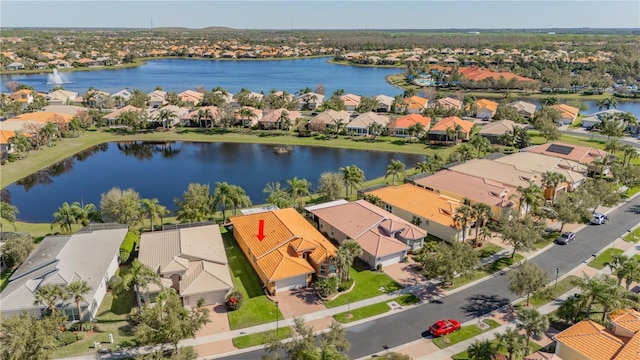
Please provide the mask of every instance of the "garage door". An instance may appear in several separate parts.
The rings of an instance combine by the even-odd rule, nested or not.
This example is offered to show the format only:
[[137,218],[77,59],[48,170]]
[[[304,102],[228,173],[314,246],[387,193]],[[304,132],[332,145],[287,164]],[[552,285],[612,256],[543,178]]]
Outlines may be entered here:
[[307,277],[306,275],[301,275],[303,276],[299,276],[281,280],[275,282],[276,286],[276,291],[285,291],[287,290],[306,287],[307,283],[306,281]]
[[189,296],[185,298],[185,306],[196,307],[199,299],[204,299],[203,306],[218,304],[223,304],[225,300],[225,294],[222,290],[217,292],[214,292],[197,295]]
[[403,260],[404,256],[404,252],[396,254],[394,254],[384,257],[381,258],[379,262],[383,267],[389,265],[395,264],[400,262]]

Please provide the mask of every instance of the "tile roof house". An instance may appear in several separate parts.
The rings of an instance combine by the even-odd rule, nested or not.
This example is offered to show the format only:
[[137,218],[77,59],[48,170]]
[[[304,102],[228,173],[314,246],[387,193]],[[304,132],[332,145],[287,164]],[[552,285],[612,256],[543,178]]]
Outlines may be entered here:
[[346,126],[346,131],[350,134],[354,134],[357,136],[366,136],[370,134],[370,128],[372,124],[376,123],[380,124],[384,129],[389,123],[389,115],[382,115],[372,112],[368,112],[359,115],[348,123]]
[[515,127],[521,127],[525,126],[510,120],[500,120],[498,121],[491,122],[481,127],[483,128],[478,132],[478,134],[485,137],[493,144],[497,144],[501,142],[501,137],[505,134],[513,134]]
[[320,94],[311,92],[300,95],[296,100],[298,104],[298,110],[315,110],[322,105],[325,97],[325,95]]
[[640,323],[640,313],[631,309],[623,309],[614,312],[609,315],[610,324],[607,328],[591,320],[583,320],[554,336],[556,343],[555,354],[565,360],[580,359],[619,360],[635,360],[640,358]]
[[204,95],[203,93],[191,90],[187,90],[178,94],[178,97],[182,102],[192,104],[190,105],[195,106],[199,104],[202,99]]
[[[437,143],[448,143],[456,141],[460,142],[464,140],[468,140],[472,129],[475,123],[471,121],[464,120],[455,116],[440,119],[439,121],[432,125],[430,130],[427,136],[430,143],[434,144]],[[448,138],[447,133],[447,129],[450,129],[454,131],[453,138]]]
[[460,164],[455,164],[451,166],[446,166],[449,170],[477,177],[484,178],[502,183],[516,188],[520,186],[527,188],[531,183],[540,184],[540,174],[532,171],[520,169],[516,166],[486,159],[473,159]]
[[532,152],[561,158],[578,162],[582,164],[591,165],[595,160],[600,160],[609,155],[608,153],[602,150],[590,147],[557,142],[546,143],[546,144],[531,146],[520,150],[523,151]]
[[148,98],[147,105],[148,106],[152,108],[158,108],[167,103],[166,98],[167,92],[166,92],[162,90],[155,90],[147,94]]
[[24,113],[12,118],[10,118],[0,122],[0,130],[4,130],[21,131],[26,134],[34,132],[48,123],[52,123],[56,124],[61,123],[69,123],[73,118],[73,116],[68,114],[63,114],[55,112],[49,112],[39,111],[37,112]]
[[19,102],[25,104],[30,104],[34,99],[34,93],[36,93],[32,90],[26,89],[21,89],[14,92],[9,95],[9,99],[13,101]]
[[526,119],[532,119],[535,114],[536,109],[536,105],[535,104],[523,101],[516,101],[508,104],[508,106],[515,108],[519,114],[523,116]]
[[[211,123],[211,128],[215,122],[217,118],[217,114],[218,106],[204,106],[199,108],[188,113],[181,118],[182,122],[190,124],[198,124],[201,128],[204,124],[205,128],[207,121]],[[211,118],[200,118],[200,114],[203,114],[208,111],[210,114]]]
[[458,109],[462,109],[463,105],[463,101],[450,97],[446,97],[435,100],[434,104],[438,104],[443,107],[446,108]]
[[[410,114],[405,116],[392,120],[389,126],[391,135],[401,137],[407,137],[411,136],[408,130],[410,126],[413,126],[417,124],[421,124],[424,130],[423,134],[418,135],[421,136],[428,131],[431,123],[431,118],[423,116],[419,114]],[[414,136],[419,134],[413,134]]]
[[311,118],[307,124],[309,130],[316,131],[322,131],[326,128],[335,128],[337,124],[341,121],[344,126],[349,122],[350,118],[349,112],[345,111],[336,111],[331,109],[322,112],[315,116]]
[[475,102],[477,108],[476,115],[478,118],[487,119],[492,119],[495,114],[497,110],[498,103],[487,99],[480,99]]
[[377,196],[382,200],[384,209],[389,212],[399,217],[424,229],[430,234],[446,241],[458,240],[462,238],[462,231],[459,225],[453,220],[456,210],[462,203],[454,198],[435,193],[410,183],[397,186],[388,186],[383,188],[367,191],[366,194]]
[[[188,108],[175,105],[166,105],[161,108],[153,109],[148,110],[150,120],[157,121],[163,110],[167,111],[174,114],[171,119],[166,120],[173,126],[174,126],[180,123],[183,117],[190,113],[190,109]],[[163,126],[168,126],[167,124],[163,124]]]
[[555,109],[560,112],[560,118],[558,122],[566,125],[571,124],[575,121],[579,113],[580,109],[569,105],[563,104],[556,104],[549,107]]
[[131,111],[147,114],[148,114],[146,110],[144,109],[138,108],[131,105],[128,105],[124,107],[119,109],[114,110],[110,113],[103,116],[102,119],[108,122],[109,126],[115,125],[116,121],[121,114]]
[[429,100],[418,96],[412,96],[403,99],[406,109],[409,114],[420,114],[428,105]]
[[393,97],[386,95],[378,95],[374,97],[374,98],[379,101],[380,106],[379,104],[377,111],[376,109],[376,112],[390,112],[392,109],[392,105],[395,100]]
[[52,92],[45,95],[45,99],[49,105],[63,105],[68,103],[66,102],[72,102],[79,94],[76,92],[64,90],[57,90]]
[[[259,126],[264,129],[278,129],[289,130],[295,123],[296,125],[296,120],[302,117],[302,113],[299,111],[294,111],[282,108],[278,109],[273,109],[263,113],[263,115],[258,121]],[[288,125],[286,119],[288,117]]]
[[39,317],[45,306],[35,303],[34,292],[41,286],[48,284],[68,285],[71,281],[86,280],[91,289],[85,296],[87,302],[81,303],[81,314],[78,314],[77,307],[72,299],[57,305],[70,320],[91,320],[96,317],[101,303],[106,293],[108,280],[116,273],[119,263],[119,249],[129,228],[125,225],[117,224],[98,224],[86,227],[72,235],[60,236],[47,236],[42,241],[23,263],[12,274],[6,287],[2,292],[2,305],[0,309],[2,316],[16,315],[25,310]]
[[430,175],[410,180],[413,184],[442,195],[454,198],[462,202],[467,198],[472,204],[477,203],[485,203],[491,207],[493,218],[497,220],[503,216],[511,213],[514,209],[518,207],[519,195],[515,187],[484,178],[465,174],[447,170],[442,170]]
[[601,123],[604,118],[608,116],[613,116],[620,113],[624,114],[625,112],[615,109],[609,109],[607,110],[599,111],[585,116],[582,120],[581,127],[586,128],[591,128]]
[[46,105],[42,110],[42,111],[47,112],[53,112],[61,114],[65,114],[74,116],[78,114],[79,112],[89,110],[85,107],[72,105]]
[[341,243],[348,239],[353,239],[362,247],[363,251],[362,259],[374,269],[379,265],[384,266],[402,262],[408,251],[417,250],[423,246],[423,241],[426,236],[426,231],[364,200],[342,204],[322,206],[310,211],[318,225],[318,229],[329,237]]
[[265,288],[271,294],[281,291],[298,288],[304,288],[310,283],[314,274],[318,278],[326,278],[335,272],[335,267],[332,263],[332,258],[336,252],[336,247],[320,233],[303,217],[294,208],[287,208],[234,217],[230,218],[233,228],[233,235]]
[[[223,304],[233,285],[224,246],[218,225],[202,226],[142,233],[139,246],[139,260],[160,275],[164,286],[174,288],[182,299],[185,306],[190,307],[196,307],[200,299],[204,300],[203,305]],[[156,285],[150,285],[145,295],[156,293],[161,289]]]
[[355,110],[359,105],[362,97],[354,94],[345,94],[339,97],[343,100],[345,104],[347,112],[348,111],[355,111]]

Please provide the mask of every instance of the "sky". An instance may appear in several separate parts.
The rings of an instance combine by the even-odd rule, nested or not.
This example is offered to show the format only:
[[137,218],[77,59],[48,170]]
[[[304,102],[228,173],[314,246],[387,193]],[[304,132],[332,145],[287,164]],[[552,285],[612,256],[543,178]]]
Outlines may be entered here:
[[374,1],[354,0],[330,1],[321,0],[273,1],[258,0],[250,1],[180,1],[150,0],[129,1],[117,0],[103,1],[93,0],[71,1],[47,0],[0,0],[0,28],[15,27],[61,27],[138,28],[169,27],[203,28],[210,26],[221,26],[242,29],[464,29],[472,28],[487,29],[509,28],[514,29],[547,28],[640,28],[640,0],[527,0],[470,0]]

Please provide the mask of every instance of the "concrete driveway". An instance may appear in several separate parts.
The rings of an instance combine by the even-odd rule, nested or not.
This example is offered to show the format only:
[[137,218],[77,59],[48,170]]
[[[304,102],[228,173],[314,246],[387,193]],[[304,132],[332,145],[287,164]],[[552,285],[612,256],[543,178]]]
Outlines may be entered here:
[[425,284],[427,282],[420,272],[419,267],[413,260],[410,255],[408,262],[404,263],[399,263],[390,265],[383,267],[383,271],[390,277],[405,287],[409,286],[413,286]]
[[287,291],[279,292],[274,296],[274,300],[278,302],[279,309],[285,319],[292,318],[319,311],[326,310],[326,307],[312,288],[307,288],[303,289],[298,289]]
[[210,321],[197,333],[197,337],[205,336],[214,334],[223,333],[230,331],[229,320],[228,322],[227,311],[224,305],[219,305],[213,306],[206,306],[205,308],[209,309],[210,313],[209,317]]

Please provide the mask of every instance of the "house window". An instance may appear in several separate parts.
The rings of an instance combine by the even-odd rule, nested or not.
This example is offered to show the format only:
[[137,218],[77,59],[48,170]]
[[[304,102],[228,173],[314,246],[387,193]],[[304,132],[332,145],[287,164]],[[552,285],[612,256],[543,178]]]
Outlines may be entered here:
[[80,319],[78,312],[77,307],[71,307],[69,308],[65,308],[64,311],[64,315],[67,316],[69,322],[70,321],[79,321]]
[[308,255],[308,254],[307,252],[303,252],[302,254],[302,258],[305,259],[307,259]]
[[391,205],[387,204],[386,205],[385,203],[384,208],[387,212],[392,212],[393,209]]
[[320,275],[325,275],[327,274],[327,270],[325,265],[321,265],[323,266],[320,266]]

